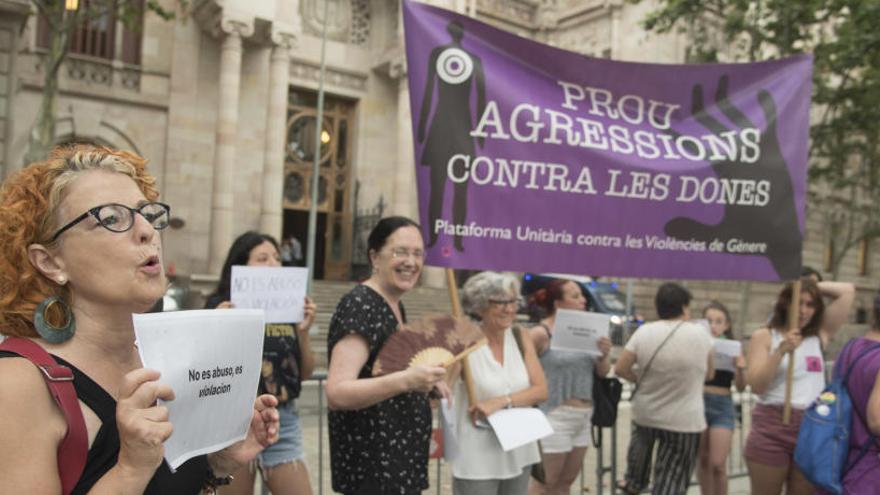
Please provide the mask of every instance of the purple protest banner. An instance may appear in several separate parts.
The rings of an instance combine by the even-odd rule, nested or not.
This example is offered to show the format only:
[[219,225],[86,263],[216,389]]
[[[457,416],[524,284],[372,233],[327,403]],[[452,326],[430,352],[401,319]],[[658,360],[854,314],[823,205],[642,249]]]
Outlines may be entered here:
[[805,198],[812,57],[804,56],[751,64],[675,65],[628,63],[592,58],[533,42],[449,11],[406,0],[403,11],[421,223],[427,247],[427,264],[446,267],[685,279],[784,280],[800,275]]

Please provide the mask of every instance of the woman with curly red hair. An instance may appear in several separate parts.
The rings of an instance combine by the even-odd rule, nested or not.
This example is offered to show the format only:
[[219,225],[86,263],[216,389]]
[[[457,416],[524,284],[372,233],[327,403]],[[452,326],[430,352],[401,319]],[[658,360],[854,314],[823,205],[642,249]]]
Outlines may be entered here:
[[[172,474],[163,460],[163,443],[173,433],[167,410],[156,399],[173,400],[174,392],[160,381],[158,371],[143,368],[135,344],[132,313],[146,312],[165,292],[167,282],[162,264],[160,230],[168,225],[170,208],[159,201],[154,179],[145,171],[146,160],[134,154],[91,145],[77,145],[54,149],[48,160],[28,166],[7,178],[0,193],[0,333],[25,346],[34,342],[71,371],[81,416],[68,424],[67,414],[52,399],[40,369],[10,351],[0,351],[0,446],[0,478],[8,493],[199,493],[206,484],[219,484],[224,477],[277,439],[278,415],[274,396],[258,397],[247,438],[221,451],[191,459]],[[72,482],[58,472],[68,432],[85,428],[88,452],[83,471]]]
[[539,406],[547,415],[555,433],[541,441],[545,479],[543,484],[534,479],[529,492],[533,494],[568,494],[572,484],[580,472],[590,438],[592,410],[592,387],[594,374],[605,377],[610,369],[609,355],[612,343],[605,336],[598,343],[602,354],[599,359],[587,354],[558,351],[549,348],[557,309],[586,310],[586,300],[580,287],[575,281],[559,279],[550,282],[532,296],[533,302],[543,308],[547,315],[530,332],[546,377],[549,398]]

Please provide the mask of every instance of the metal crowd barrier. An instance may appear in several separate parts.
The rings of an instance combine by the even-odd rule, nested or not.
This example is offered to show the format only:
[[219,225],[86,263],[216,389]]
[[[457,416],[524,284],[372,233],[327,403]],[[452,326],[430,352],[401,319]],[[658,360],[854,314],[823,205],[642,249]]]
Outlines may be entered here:
[[[627,429],[631,426],[620,419],[615,427],[603,429],[601,447],[595,448],[590,445],[579,480],[581,494],[592,482],[595,494],[600,495],[606,493],[617,494],[616,482],[622,478],[624,465],[618,467],[618,457],[626,451],[627,447],[625,443],[619,445],[622,439],[619,430]],[[732,444],[732,451],[728,458],[728,478],[733,479],[747,476],[747,470],[742,454],[747,434],[747,426],[750,422],[751,412],[755,399],[748,388],[743,392],[733,392],[734,401],[737,406],[737,426]],[[326,372],[316,372],[307,382],[317,382],[317,431],[318,435],[317,464],[309,462],[308,467],[313,476],[317,475],[317,484],[313,486],[313,492],[319,495],[324,495],[325,468],[324,463],[324,434],[327,411],[324,398],[324,383],[326,379]],[[445,463],[441,458],[431,461],[436,478],[433,480],[431,490],[438,495],[442,494]],[[627,384],[619,408],[629,407],[629,393],[632,387]],[[594,473],[588,473],[587,465],[589,456],[594,456],[596,460]],[[268,491],[263,484],[262,493],[267,495]],[[697,484],[695,476],[691,481],[692,486]],[[313,439],[303,437],[304,444]]]

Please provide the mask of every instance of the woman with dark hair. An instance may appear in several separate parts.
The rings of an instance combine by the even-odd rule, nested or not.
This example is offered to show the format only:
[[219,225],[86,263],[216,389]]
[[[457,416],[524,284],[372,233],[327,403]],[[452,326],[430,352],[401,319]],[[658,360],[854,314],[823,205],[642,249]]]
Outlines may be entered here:
[[[716,369],[714,378],[705,382],[703,396],[707,428],[701,435],[697,475],[702,495],[726,495],[728,491],[727,460],[731,449],[733,433],[735,429],[735,409],[731,394],[731,385],[735,383],[737,390],[741,392],[745,387],[745,359],[741,353],[735,360],[735,371]],[[734,339],[730,314],[726,306],[717,301],[712,301],[703,309],[703,318],[708,320],[712,336],[717,339]]]
[[[785,486],[788,494],[808,494],[815,490],[794,464],[792,458],[803,412],[821,393],[825,385],[823,349],[829,344],[846,320],[854,299],[855,289],[851,283],[825,281],[817,283],[806,277],[801,281],[801,290],[797,324],[793,325],[788,320],[788,310],[792,299],[793,285],[788,283],[780,293],[775,304],[772,318],[767,327],[755,331],[751,336],[747,356],[748,368],[746,376],[753,393],[759,394],[758,403],[752,411],[751,427],[744,452],[749,472],[752,493],[758,495],[780,494]],[[791,396],[792,414],[788,425],[782,424],[785,395],[785,381],[790,355],[795,359]],[[832,299],[826,309],[822,296]]]
[[[267,324],[265,329],[263,357],[259,387],[260,392],[274,395],[279,401],[280,427],[279,441],[262,452],[257,459],[261,474],[273,494],[308,495],[312,493],[308,472],[305,462],[301,428],[294,400],[299,396],[302,381],[310,378],[314,368],[314,356],[310,345],[309,330],[314,320],[316,307],[310,298],[306,297],[304,307],[304,320],[298,323]],[[205,308],[231,308],[230,294],[232,266],[259,266],[278,267],[282,265],[277,241],[270,235],[250,231],[241,235],[233,242],[222,269],[217,289],[208,298]],[[244,495],[253,493],[257,465],[243,467],[233,475],[233,482],[223,492]]]
[[714,373],[714,357],[711,338],[703,327],[690,321],[690,292],[679,284],[665,283],[659,287],[655,299],[655,306],[660,320],[640,326],[627,343],[614,368],[618,376],[637,384],[632,394],[632,432],[628,450],[625,478],[617,487],[629,494],[638,494],[648,486],[655,442],[658,446],[654,469],[652,493],[656,495],[676,495],[685,493],[697,459],[700,435],[706,426],[702,393],[704,380],[711,379]]
[[[231,307],[230,298],[231,286],[232,266],[269,266],[271,260],[275,259],[275,254],[280,252],[277,241],[271,236],[253,231],[248,231],[236,238],[230,248],[220,274],[220,279],[216,288],[208,297],[205,304],[206,309]],[[262,249],[255,250],[258,246]]]
[[[223,483],[225,478],[277,439],[278,421],[275,398],[265,394],[256,399],[247,438],[217,452],[193,457],[172,473],[164,461],[164,443],[175,431],[163,401],[174,401],[174,390],[161,380],[159,371],[144,368],[136,346],[132,314],[147,312],[164,293],[168,284],[163,266],[160,231],[168,226],[170,207],[159,201],[154,179],[146,170],[146,160],[134,154],[89,144],[56,148],[46,161],[29,165],[6,178],[0,196],[0,331],[6,338],[4,343],[47,352],[59,365],[38,367],[11,351],[0,351],[0,492],[17,494],[102,493],[194,495]],[[68,372],[67,380],[52,380],[55,386],[72,386],[76,395],[68,402],[61,393],[57,405],[46,382]],[[79,462],[84,465],[83,470],[68,469]]]
[[547,316],[531,329],[530,333],[546,377],[548,397],[539,407],[547,416],[554,433],[541,441],[545,480],[544,484],[533,479],[529,493],[554,495],[568,493],[572,484],[582,469],[583,459],[591,438],[592,392],[594,373],[604,378],[610,370],[609,354],[611,349],[611,342],[606,336],[599,340],[600,358],[588,354],[550,350],[550,342],[558,308],[585,311],[586,299],[579,285],[571,280],[557,279],[550,282],[532,296],[533,303],[541,307]]
[[450,391],[443,381],[447,370],[439,366],[416,365],[405,370],[377,377],[372,376],[373,363],[384,343],[407,320],[401,297],[415,286],[421,273],[424,256],[424,245],[418,224],[404,217],[388,217],[379,221],[368,237],[368,252],[372,273],[368,279],[355,287],[341,299],[331,320],[328,337],[329,366],[326,391],[329,407],[329,433],[333,490],[347,495],[362,494],[420,494],[428,487],[427,466],[431,428],[431,411],[427,393],[437,386],[447,397]]

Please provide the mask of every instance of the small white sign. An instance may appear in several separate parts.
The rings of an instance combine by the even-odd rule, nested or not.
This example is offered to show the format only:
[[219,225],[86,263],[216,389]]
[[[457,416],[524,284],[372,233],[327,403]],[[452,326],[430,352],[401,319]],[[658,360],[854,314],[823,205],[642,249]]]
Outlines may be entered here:
[[552,350],[579,352],[601,357],[601,352],[598,347],[598,340],[602,337],[608,337],[610,326],[610,315],[604,314],[573,310],[559,309],[557,311],[550,346]]
[[715,361],[715,366],[716,370],[724,370],[733,372],[737,371],[735,362],[737,357],[741,355],[742,351],[742,345],[740,341],[727,339],[714,339]]
[[504,451],[509,451],[551,435],[554,431],[543,412],[536,408],[517,407],[519,408],[502,409],[490,415],[487,419],[500,443]]
[[261,368],[265,320],[262,310],[231,309],[222,311],[210,310],[183,311],[132,315],[140,357],[145,367],[157,370],[161,373],[160,381],[170,386],[175,394],[175,400],[163,403],[169,409],[169,419],[174,428],[173,434],[164,444],[165,458],[172,470],[194,456],[218,451],[245,437],[251,421]]
[[269,267],[233,266],[232,271],[230,292],[231,302],[235,308],[248,309],[261,309],[265,311],[266,323],[290,323],[302,321],[308,274],[308,269],[300,267]]

